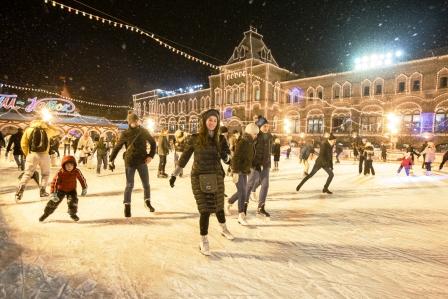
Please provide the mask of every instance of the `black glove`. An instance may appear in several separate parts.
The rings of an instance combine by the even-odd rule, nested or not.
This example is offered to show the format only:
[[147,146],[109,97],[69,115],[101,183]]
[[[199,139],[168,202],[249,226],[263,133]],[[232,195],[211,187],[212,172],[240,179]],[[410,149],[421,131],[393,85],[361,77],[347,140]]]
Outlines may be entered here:
[[110,161],[109,164],[109,170],[111,170],[113,172],[115,168],[114,162],[112,161]]
[[172,175],[169,180],[170,185],[173,189],[174,185],[174,184],[176,180],[176,176]]
[[261,169],[261,165],[257,165],[256,167],[255,165],[255,170],[259,172],[263,171]]

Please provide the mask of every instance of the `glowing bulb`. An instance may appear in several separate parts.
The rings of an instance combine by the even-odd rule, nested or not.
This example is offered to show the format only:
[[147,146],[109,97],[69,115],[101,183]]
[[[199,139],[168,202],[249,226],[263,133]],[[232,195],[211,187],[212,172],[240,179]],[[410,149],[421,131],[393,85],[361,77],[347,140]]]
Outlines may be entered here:
[[44,108],[41,110],[41,114],[42,118],[45,122],[49,122],[53,117],[53,116],[50,111],[46,108]]
[[403,54],[401,50],[397,50],[395,53],[395,56],[398,57],[402,56],[402,54]]

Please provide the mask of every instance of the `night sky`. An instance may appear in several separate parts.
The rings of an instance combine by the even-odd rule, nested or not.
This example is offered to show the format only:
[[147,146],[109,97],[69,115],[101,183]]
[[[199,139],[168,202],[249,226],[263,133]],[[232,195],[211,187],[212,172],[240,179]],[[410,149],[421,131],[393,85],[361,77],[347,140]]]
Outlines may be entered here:
[[[179,47],[191,54],[217,65],[225,64],[242,38],[242,34],[252,24],[258,29],[280,66],[304,76],[351,69],[354,57],[377,50],[403,49],[408,59],[431,55],[431,50],[448,46],[448,1],[269,1],[257,0],[235,1],[198,1],[113,0],[83,1],[89,5],[141,28],[211,56],[196,54],[184,47]],[[195,84],[207,84],[211,69],[177,55],[142,36],[129,31],[117,29],[52,7],[39,0],[4,0],[0,7],[0,82],[41,87],[62,85],[61,76],[65,76],[73,97],[93,99],[103,103],[124,104],[129,103],[132,94],[155,88],[172,89]],[[98,14],[73,0],[60,0],[63,4]]]

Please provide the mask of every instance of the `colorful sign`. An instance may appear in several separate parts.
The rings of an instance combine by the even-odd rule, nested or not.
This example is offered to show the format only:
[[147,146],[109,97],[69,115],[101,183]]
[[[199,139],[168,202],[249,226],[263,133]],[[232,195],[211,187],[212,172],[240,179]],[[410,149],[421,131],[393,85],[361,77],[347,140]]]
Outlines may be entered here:
[[36,97],[25,100],[18,99],[17,95],[0,94],[0,108],[7,110],[15,110],[24,109],[28,113],[39,111],[44,108],[45,108],[52,112],[59,113],[73,113],[76,107],[73,102],[66,99],[60,98],[45,98],[39,99]]

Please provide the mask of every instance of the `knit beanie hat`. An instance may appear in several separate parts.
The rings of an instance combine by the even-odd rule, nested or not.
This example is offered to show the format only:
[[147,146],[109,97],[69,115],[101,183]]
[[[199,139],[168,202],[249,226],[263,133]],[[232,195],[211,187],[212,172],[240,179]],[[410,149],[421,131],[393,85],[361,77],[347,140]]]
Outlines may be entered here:
[[128,113],[127,120],[128,124],[130,123],[137,122],[139,119],[138,115],[133,112],[134,111],[129,111]]
[[246,126],[245,131],[245,133],[252,135],[257,135],[259,132],[259,128],[256,124],[252,123],[250,123]]
[[267,119],[260,115],[259,114],[257,121],[256,120],[256,124],[258,127],[262,127],[263,125],[268,123]]

